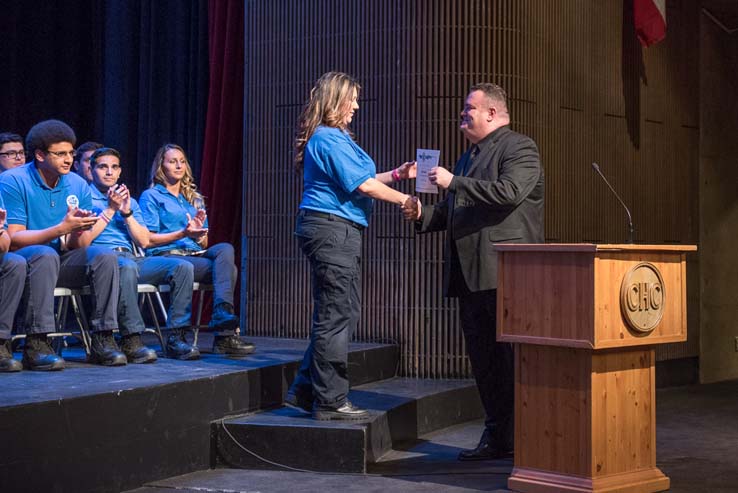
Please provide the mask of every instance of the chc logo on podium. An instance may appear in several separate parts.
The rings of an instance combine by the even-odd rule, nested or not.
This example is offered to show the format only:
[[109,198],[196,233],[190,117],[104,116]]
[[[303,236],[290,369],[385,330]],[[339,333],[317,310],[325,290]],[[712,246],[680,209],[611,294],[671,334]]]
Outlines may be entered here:
[[665,292],[663,280],[660,272],[656,266],[647,262],[642,262],[630,269],[623,278],[621,285],[620,305],[623,316],[628,326],[639,333],[647,334],[654,330],[662,318],[665,301]]

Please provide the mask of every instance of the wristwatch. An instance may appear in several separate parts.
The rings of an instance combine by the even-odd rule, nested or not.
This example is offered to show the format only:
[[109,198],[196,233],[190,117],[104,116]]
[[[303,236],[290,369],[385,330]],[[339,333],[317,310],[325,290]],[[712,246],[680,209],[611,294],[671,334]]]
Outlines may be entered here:
[[133,211],[131,208],[128,213],[124,213],[121,211],[119,211],[119,213],[123,218],[127,218],[133,215]]

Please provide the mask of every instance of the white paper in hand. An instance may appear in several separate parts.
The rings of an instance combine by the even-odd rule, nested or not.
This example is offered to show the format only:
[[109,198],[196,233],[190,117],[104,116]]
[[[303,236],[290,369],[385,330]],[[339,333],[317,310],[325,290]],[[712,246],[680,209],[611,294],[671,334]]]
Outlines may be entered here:
[[429,181],[428,174],[431,168],[438,166],[440,150],[416,149],[416,162],[417,166],[416,187],[416,192],[425,193],[438,193],[438,189],[437,186]]

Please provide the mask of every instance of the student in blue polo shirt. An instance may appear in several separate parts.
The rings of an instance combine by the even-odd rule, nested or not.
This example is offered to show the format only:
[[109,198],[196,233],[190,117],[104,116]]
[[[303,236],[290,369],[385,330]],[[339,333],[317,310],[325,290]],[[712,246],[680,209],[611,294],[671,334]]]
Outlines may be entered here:
[[[132,241],[142,248],[148,247],[150,234],[146,226],[139,206],[124,184],[117,184],[121,174],[120,155],[116,149],[102,147],[92,153],[89,164],[92,182],[90,186],[94,211],[100,219],[91,230],[92,244],[117,251],[120,273],[120,294],[118,308],[118,322],[123,341],[121,347],[130,363],[148,363],[157,360],[156,353],[142,344],[140,335],[145,327],[139,308],[137,286],[138,282],[157,285],[170,284],[170,303],[167,320],[168,327],[177,332],[190,325],[192,292],[194,274],[192,263],[172,257],[136,257],[132,252]],[[199,350],[179,338],[169,338],[164,351],[168,357],[183,360],[192,360],[200,357]]]
[[8,252],[11,242],[7,229],[5,220],[7,215],[2,198],[0,193],[0,372],[16,372],[22,369],[21,363],[13,359],[11,344],[11,333],[15,314],[21,299],[26,276],[27,265],[25,259],[18,255]]
[[4,171],[25,164],[25,152],[23,144],[23,140],[21,136],[11,132],[2,132],[0,135],[0,174]]
[[407,219],[417,216],[417,202],[411,197],[388,186],[392,182],[415,177],[415,163],[405,163],[391,172],[377,173],[374,161],[353,139],[349,127],[358,106],[359,84],[347,74],[329,71],[317,80],[297,122],[295,166],[302,173],[304,189],[295,231],[299,246],[310,263],[313,304],[311,339],[300,368],[285,398],[285,404],[312,413],[313,418],[320,420],[350,420],[367,418],[368,412],[355,406],[349,401],[348,343],[358,324],[361,310],[360,289],[362,232],[368,223],[375,199],[398,205]]
[[33,160],[29,163],[0,174],[0,188],[7,210],[8,233],[16,253],[25,258],[28,264],[27,289],[25,304],[25,328],[27,336],[23,357],[24,367],[34,370],[60,370],[64,368],[64,360],[55,354],[47,340],[47,334],[55,330],[53,290],[56,285],[77,288],[89,284],[92,294],[92,312],[89,320],[92,333],[91,362],[109,366],[125,365],[126,359],[117,346],[111,332],[117,328],[116,310],[119,280],[116,254],[108,249],[91,246],[90,229],[99,219],[89,210],[92,206],[89,188],[84,180],[70,171],[74,154],[75,133],[66,123],[56,120],[47,120],[33,126],[26,137],[26,149]]
[[92,183],[92,176],[90,162],[92,154],[98,149],[102,148],[104,146],[98,142],[88,141],[79,146],[76,150],[75,157],[73,163],[73,167],[77,174],[79,174],[88,184]]
[[214,287],[214,309],[209,326],[218,332],[214,339],[213,352],[235,355],[245,355],[254,351],[254,345],[241,340],[235,333],[239,320],[234,311],[233,301],[237,270],[234,260],[234,249],[229,243],[220,243],[208,248],[208,224],[202,196],[197,190],[189,163],[182,148],[173,144],[166,144],[158,150],[152,166],[150,188],[143,192],[140,202],[147,227],[152,232],[147,255],[181,258],[193,264],[195,281],[212,283]]

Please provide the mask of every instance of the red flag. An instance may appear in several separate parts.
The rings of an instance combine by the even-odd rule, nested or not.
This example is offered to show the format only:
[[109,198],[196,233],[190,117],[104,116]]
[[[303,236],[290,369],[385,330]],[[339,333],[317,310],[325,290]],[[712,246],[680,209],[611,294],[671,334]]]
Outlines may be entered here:
[[660,41],[665,37],[666,31],[665,0],[633,0],[634,10],[634,22],[637,36],[641,44],[647,47]]

